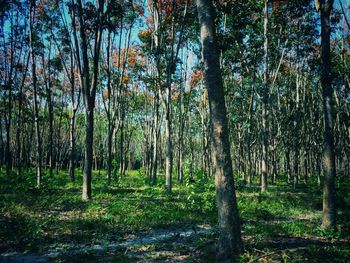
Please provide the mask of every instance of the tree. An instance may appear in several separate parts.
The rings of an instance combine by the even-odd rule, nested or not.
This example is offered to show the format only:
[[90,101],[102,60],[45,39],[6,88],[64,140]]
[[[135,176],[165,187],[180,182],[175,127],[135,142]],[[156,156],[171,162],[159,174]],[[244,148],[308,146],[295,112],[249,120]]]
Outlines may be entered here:
[[219,225],[219,236],[217,257],[219,261],[231,262],[235,260],[237,256],[242,250],[242,246],[239,214],[236,201],[235,190],[229,140],[228,123],[227,119],[222,78],[216,40],[214,20],[214,9],[211,0],[196,0],[200,30],[202,49],[202,57],[204,65],[204,85],[208,92],[209,105],[211,117],[212,135],[214,144],[215,160],[215,183]]
[[334,144],[333,123],[333,98],[332,80],[331,63],[330,40],[331,31],[330,20],[334,0],[315,0],[316,10],[320,13],[321,23],[321,77],[320,75],[322,89],[323,103],[324,125],[324,176],[325,178],[323,192],[323,206],[322,227],[326,229],[335,228],[336,224],[335,195],[335,182],[336,170]]
[[[151,43],[155,46],[153,50],[157,72],[156,88],[160,94],[156,95],[155,114],[155,127],[158,123],[158,112],[159,108],[158,103],[158,99],[162,102],[165,120],[165,169],[166,189],[169,194],[172,190],[173,164],[173,112],[172,87],[175,73],[177,68],[179,52],[184,40],[185,25],[189,23],[188,14],[188,10],[190,2],[186,0],[177,1],[173,0],[162,1],[154,0],[148,3],[151,15],[150,20],[152,25],[149,29],[153,33]],[[156,174],[156,162],[157,154],[154,152],[152,170],[154,179]],[[155,129],[153,151],[157,151],[157,135]]]
[[[67,78],[69,87],[68,92],[70,96],[70,116],[69,139],[70,143],[69,156],[69,174],[72,181],[75,181],[76,152],[76,117],[80,104],[81,93],[81,89],[77,82],[77,78],[76,63],[74,57],[73,41],[74,41],[72,34],[69,33],[68,24],[64,21],[57,20],[61,22],[57,27],[58,31],[56,37],[55,34],[52,35],[57,48],[60,60],[63,66],[64,71]],[[62,12],[59,16],[63,17]]]
[[35,33],[35,24],[36,8],[35,1],[31,1],[30,8],[30,13],[29,17],[30,21],[30,49],[32,61],[32,69],[33,89],[34,111],[35,135],[36,133],[36,145],[37,151],[36,155],[37,181],[37,187],[40,187],[42,180],[42,140],[40,132],[39,114],[38,95],[37,77],[36,70],[36,53],[35,49],[36,49],[35,45],[37,40],[37,37]]
[[[92,198],[91,186],[92,174],[93,152],[94,113],[96,92],[98,83],[99,63],[103,25],[102,21],[103,17],[104,1],[98,0],[96,10],[91,3],[85,11],[81,0],[77,0],[77,4],[72,0],[71,13],[75,46],[78,68],[85,108],[86,122],[85,154],[82,199],[85,200],[91,200]],[[94,40],[92,55],[92,72],[90,72],[89,54],[89,40],[88,36],[90,32],[93,36]],[[91,11],[90,15],[95,16],[95,23],[89,24],[88,25],[85,12]],[[77,33],[78,28],[79,30],[80,42]],[[77,14],[77,24],[76,22],[75,11]]]
[[264,15],[264,67],[263,88],[262,99],[263,103],[262,108],[262,139],[263,143],[262,148],[262,164],[261,185],[261,192],[265,192],[267,189],[267,162],[268,140],[268,99],[269,95],[268,86],[268,0],[265,0]]
[[[124,116],[122,112],[125,106],[124,104],[125,98],[122,97],[122,92],[125,88],[124,86],[125,72],[128,55],[131,34],[135,18],[134,12],[130,12],[129,19],[124,17],[128,11],[125,6],[121,6],[119,3],[111,1],[107,9],[107,18],[108,32],[106,50],[106,70],[107,86],[103,95],[102,99],[108,123],[107,148],[107,181],[110,182],[112,176],[113,156],[112,150],[113,142],[113,134],[118,133],[121,129],[121,138],[124,131],[122,125]],[[119,32],[118,50],[112,51],[113,42],[112,41]],[[123,147],[120,147],[120,163],[121,165],[124,158]],[[118,126],[116,126],[117,116],[119,119]],[[120,140],[120,146],[124,145],[122,140]]]

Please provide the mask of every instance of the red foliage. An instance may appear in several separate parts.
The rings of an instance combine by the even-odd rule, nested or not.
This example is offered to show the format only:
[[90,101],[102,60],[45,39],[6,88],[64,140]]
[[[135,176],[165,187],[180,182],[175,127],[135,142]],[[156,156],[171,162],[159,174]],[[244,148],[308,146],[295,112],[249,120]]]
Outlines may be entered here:
[[140,29],[138,35],[140,38],[146,38],[150,37],[152,33],[152,29],[150,28],[148,28],[144,30]]
[[272,5],[272,10],[275,11],[275,10],[280,8],[281,5],[289,1],[287,0],[272,0],[273,6]]
[[173,94],[173,100],[175,101],[179,99],[180,95],[180,93],[176,92]]
[[193,70],[191,77],[190,75],[190,80],[189,84],[192,88],[194,87],[202,80],[203,76],[203,72],[199,70],[195,70],[194,72]]
[[132,3],[133,5],[134,10],[138,13],[139,16],[144,16],[144,11],[142,3],[136,3],[134,2]]

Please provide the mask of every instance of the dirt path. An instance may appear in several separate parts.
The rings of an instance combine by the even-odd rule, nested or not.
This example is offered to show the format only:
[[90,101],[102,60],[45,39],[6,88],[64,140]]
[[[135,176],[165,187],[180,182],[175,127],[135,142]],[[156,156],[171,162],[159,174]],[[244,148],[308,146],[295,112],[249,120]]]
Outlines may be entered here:
[[31,253],[27,254],[20,252],[14,252],[2,253],[0,256],[0,263],[20,262],[24,263],[35,262],[46,262],[61,256],[71,256],[83,254],[88,254],[101,255],[109,250],[127,249],[131,247],[135,247],[163,242],[175,238],[181,242],[186,238],[195,237],[196,235],[213,233],[214,229],[209,226],[194,226],[187,228],[174,228],[172,229],[155,231],[149,234],[141,236],[134,236],[122,242],[112,242],[105,245],[91,245],[91,244],[71,246],[65,246],[61,244],[61,247],[53,247],[48,249],[46,253],[38,254]]
[[[202,250],[210,248],[215,256],[215,245],[212,237],[207,236],[207,241],[199,247],[195,240],[199,236],[204,237],[205,235],[215,233],[215,228],[208,226],[194,226],[185,228],[172,228],[159,230],[143,235],[128,236],[125,240],[118,242],[112,242],[105,244],[80,244],[76,245],[68,244],[57,244],[48,248],[46,252],[41,254],[16,252],[11,252],[0,254],[0,263],[21,262],[27,263],[32,262],[45,262],[59,260],[59,262],[151,262],[155,261],[160,262],[193,262],[194,257],[198,259],[205,257]],[[246,245],[246,250],[252,252],[252,257],[251,262],[257,262],[263,258],[269,258],[274,262],[278,262],[281,258],[281,252],[294,251],[298,251],[306,249],[310,246],[324,247],[328,245],[345,245],[349,244],[349,240],[345,240],[331,241],[324,238],[311,237],[307,238],[295,237],[272,237],[264,241],[256,243],[253,236],[248,236],[244,235],[243,238]],[[112,256],[120,256],[125,260],[117,260]],[[263,251],[269,247],[269,252]],[[272,260],[275,257],[277,261]]]

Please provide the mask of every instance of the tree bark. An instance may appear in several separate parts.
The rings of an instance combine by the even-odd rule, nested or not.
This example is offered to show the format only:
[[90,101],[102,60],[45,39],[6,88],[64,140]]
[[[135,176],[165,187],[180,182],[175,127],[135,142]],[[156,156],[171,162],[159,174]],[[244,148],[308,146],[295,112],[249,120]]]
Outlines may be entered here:
[[330,37],[331,33],[330,24],[330,16],[334,0],[317,0],[315,3],[320,14],[321,22],[321,81],[323,100],[324,122],[324,154],[323,158],[324,164],[324,177],[323,200],[323,207],[322,228],[327,229],[331,229],[336,227],[335,194],[335,182],[336,170],[334,144],[333,123],[333,100],[332,96],[333,92],[332,87],[331,62],[330,45]]
[[261,192],[265,192],[267,189],[267,162],[268,140],[268,108],[267,110],[268,104],[268,31],[267,33],[268,27],[268,0],[265,0],[264,15],[264,71],[263,88],[262,101],[263,99],[262,112],[262,138],[263,142],[262,149],[262,162],[261,185]]
[[[166,189],[167,193],[171,193],[172,191],[172,179],[173,159],[172,139],[172,135],[171,114],[171,105],[172,101],[171,96],[171,86],[167,86],[167,92],[166,107],[165,105],[166,111],[166,119],[165,121],[166,125],[165,129],[166,141],[166,168],[165,166],[166,174]],[[168,85],[172,85],[169,82]]]
[[34,108],[34,121],[35,125],[36,145],[37,151],[36,155],[37,177],[37,187],[40,187],[42,180],[42,144],[40,131],[39,116],[39,109],[37,97],[37,87],[36,64],[36,59],[34,51],[34,45],[33,40],[34,34],[33,29],[34,31],[35,7],[35,1],[31,2],[30,15],[30,49],[32,61],[32,70],[33,86]]
[[[73,32],[76,49],[76,54],[81,86],[84,99],[86,120],[85,156],[84,165],[83,183],[82,200],[92,200],[91,185],[93,158],[93,144],[94,122],[94,115],[95,101],[99,70],[99,61],[102,36],[102,18],[104,7],[104,1],[100,0],[97,0],[97,7],[98,11],[97,24],[94,34],[94,40],[92,60],[93,60],[92,70],[92,74],[90,74],[90,69],[88,51],[88,40],[86,32],[85,23],[83,16],[83,9],[82,0],[77,0],[77,9],[80,37],[80,44],[76,33],[75,14],[73,10],[72,14]],[[72,4],[74,5],[74,0],[72,0]]]
[[84,171],[83,176],[83,188],[82,199],[84,200],[88,200],[92,199],[91,183],[92,177],[93,153],[93,140],[94,118],[94,111],[93,107],[90,106],[86,111],[86,125],[85,132],[86,130],[85,149]]
[[214,16],[214,9],[211,0],[196,0],[201,37],[202,51],[202,57],[204,65],[205,86],[208,92],[209,103],[215,156],[215,165],[216,169],[215,174],[216,202],[217,202],[219,226],[219,236],[217,256],[218,261],[235,262],[238,255],[242,250],[240,222],[236,199],[231,156],[230,155],[230,148],[228,126],[224,95],[223,83],[221,75],[220,65],[215,33]]
[[152,161],[151,168],[152,166],[151,173],[151,184],[156,184],[157,176],[157,171],[158,151],[159,149],[158,144],[158,133],[159,127],[158,129],[159,123],[158,125],[159,119],[159,92],[157,89],[155,92],[155,109],[154,118],[153,137],[153,142],[152,151],[153,149],[152,156]]

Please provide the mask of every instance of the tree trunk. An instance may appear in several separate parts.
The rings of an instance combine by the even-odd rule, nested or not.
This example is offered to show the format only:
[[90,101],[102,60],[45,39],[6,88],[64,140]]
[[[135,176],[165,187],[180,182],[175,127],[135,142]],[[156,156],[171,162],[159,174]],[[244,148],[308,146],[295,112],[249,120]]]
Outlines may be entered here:
[[186,115],[184,106],[183,97],[182,86],[180,91],[179,106],[179,128],[178,135],[179,143],[178,154],[177,173],[178,181],[181,183],[183,183],[183,155],[184,141],[183,143],[184,137],[184,120]]
[[[5,150],[4,145],[3,136],[0,136],[0,164],[6,163],[4,162]],[[2,118],[0,121],[0,134],[3,134],[2,123],[3,123]],[[1,118],[4,117],[1,114]]]
[[[92,68],[92,74],[90,74],[90,69],[88,51],[88,42],[86,26],[83,16],[83,5],[81,0],[77,0],[77,5],[78,22],[75,18],[75,12],[71,12],[72,19],[73,33],[76,50],[76,55],[80,78],[81,87],[85,105],[86,123],[85,155],[83,182],[83,187],[82,200],[92,200],[91,185],[93,157],[93,142],[94,114],[95,100],[98,80],[99,68],[99,62],[103,27],[102,26],[102,18],[105,2],[100,0],[96,1],[96,6],[98,11],[96,20],[97,22],[94,33],[94,40],[92,60],[93,63]],[[76,29],[79,24],[80,40],[80,43],[77,37]],[[72,4],[75,5],[74,0],[72,0]]]
[[287,174],[287,181],[289,185],[291,182],[291,174],[290,157],[290,150],[289,146],[287,146],[285,152],[285,171]]
[[119,155],[119,174],[120,178],[123,177],[123,165],[125,156],[124,155],[124,138],[125,134],[124,129],[125,125],[124,110],[122,107],[125,107],[121,105],[121,112],[122,110],[121,116],[122,114],[121,118],[120,123],[121,121],[120,129],[120,133],[119,150],[120,150]]
[[261,188],[261,192],[265,192],[267,189],[267,162],[268,140],[268,119],[267,121],[268,115],[267,109],[268,105],[268,37],[267,33],[268,27],[268,2],[269,1],[265,0],[264,15],[264,72],[263,87],[263,91],[262,120],[262,159]]
[[200,27],[202,50],[202,55],[204,66],[205,86],[208,92],[209,104],[211,117],[212,133],[215,155],[215,183],[219,225],[219,236],[217,256],[218,261],[222,261],[229,262],[236,261],[238,255],[242,250],[242,246],[240,224],[240,220],[236,200],[235,190],[229,140],[228,123],[226,113],[223,84],[221,74],[220,65],[215,33],[214,18],[214,9],[211,0],[196,0]]
[[[48,82],[46,89],[47,89],[47,101],[48,105],[49,125],[49,143],[48,141],[49,147],[49,152],[48,150],[49,158],[49,169],[50,177],[54,176],[53,175],[54,162],[53,157],[53,146],[54,142],[53,138],[54,130],[54,126],[53,121],[54,123],[53,106],[52,99],[51,84],[49,79]],[[50,76],[47,77],[50,78]]]
[[166,125],[165,129],[166,139],[166,170],[166,189],[167,193],[171,193],[172,191],[172,178],[173,158],[172,140],[171,109],[171,102],[172,104],[171,95],[171,85],[168,81],[167,93],[166,106],[166,119],[165,121]]
[[12,155],[10,146],[11,138],[11,134],[12,114],[12,94],[11,79],[9,82],[9,88],[8,107],[8,117],[6,123],[6,148],[5,152],[6,160],[6,174],[9,176],[11,172],[12,168]]
[[299,182],[299,148],[295,147],[294,148],[296,149],[294,149],[293,172],[293,187],[295,190]]
[[34,50],[34,45],[33,40],[34,34],[33,30],[34,26],[35,8],[35,2],[33,2],[31,6],[30,13],[30,49],[32,60],[32,74],[33,82],[34,116],[35,129],[36,141],[36,146],[37,150],[36,155],[37,177],[37,187],[40,187],[42,180],[42,146],[40,130],[39,117],[39,110],[37,98],[37,87],[36,64],[36,60]]
[[323,207],[322,228],[327,229],[331,229],[336,227],[335,195],[335,182],[336,170],[334,146],[333,123],[332,80],[331,72],[330,41],[331,30],[330,29],[330,16],[334,0],[316,0],[316,5],[320,14],[321,22],[321,80],[323,100],[324,124],[325,129],[324,132],[324,177],[323,200]]
[[157,170],[158,150],[158,134],[159,106],[159,92],[157,89],[155,92],[155,109],[154,118],[153,137],[153,142],[152,151],[153,149],[152,157],[152,161],[151,168],[152,166],[151,175],[151,184],[155,184],[157,179]]
[[22,118],[22,89],[21,87],[19,94],[19,101],[17,119],[16,134],[17,154],[16,152],[17,166],[17,175],[20,176],[21,176],[21,169],[22,165],[21,160],[21,148],[22,150],[21,143],[21,136]]
[[85,105],[88,107],[86,111],[86,129],[85,150],[84,172],[83,177],[83,188],[82,199],[85,200],[91,200],[92,198],[91,185],[92,176],[93,154],[93,140],[94,118],[94,108],[89,105]]
[[75,113],[74,106],[73,106],[71,119],[70,122],[70,150],[69,169],[69,173],[70,177],[73,182],[75,181],[75,170],[74,172],[75,166],[75,138],[74,134],[75,128]]
[[112,175],[112,152],[113,138],[114,128],[112,122],[111,124],[111,120],[108,120],[109,124],[108,127],[108,131],[107,152],[107,175],[106,173],[107,182],[110,183]]
[[[22,124],[22,113],[23,95],[23,91],[25,79],[25,77],[23,77],[21,85],[19,91],[19,97],[18,112],[17,117],[16,134],[17,154],[17,175],[21,177],[22,160],[22,156],[21,154],[23,149],[22,144],[21,136]],[[28,54],[25,72],[27,72],[30,59],[30,54]]]

